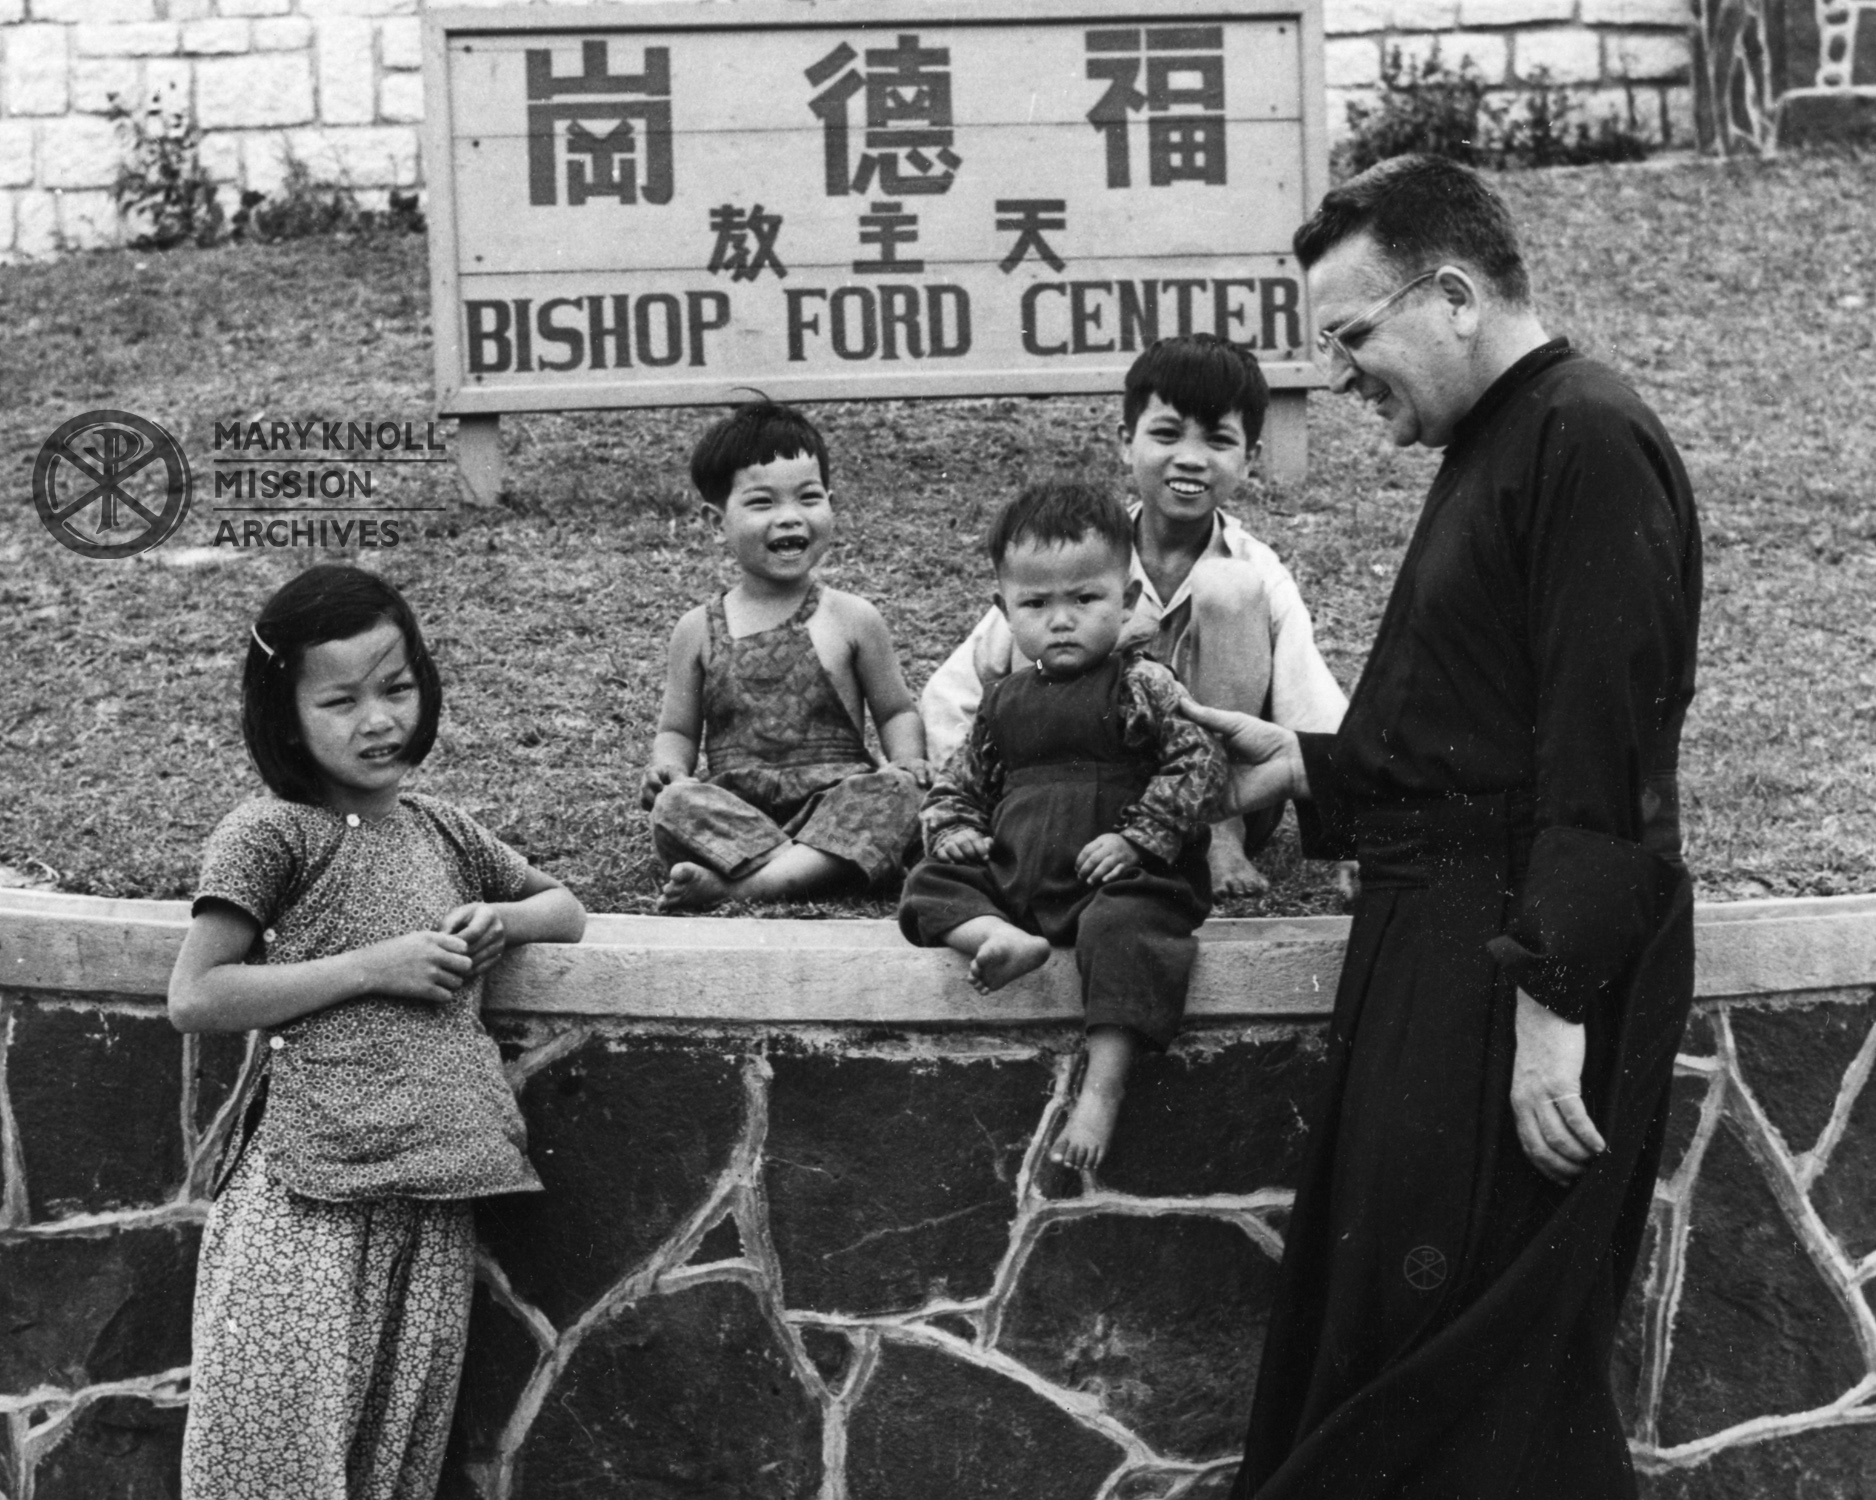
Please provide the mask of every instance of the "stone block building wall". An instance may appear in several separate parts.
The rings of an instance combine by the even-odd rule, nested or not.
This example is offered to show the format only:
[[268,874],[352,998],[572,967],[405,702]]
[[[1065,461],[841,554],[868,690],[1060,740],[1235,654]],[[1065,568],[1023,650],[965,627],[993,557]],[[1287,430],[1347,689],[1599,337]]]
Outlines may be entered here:
[[1332,140],[1347,132],[1349,104],[1372,105],[1378,96],[1388,55],[1398,52],[1403,63],[1422,69],[1433,56],[1450,73],[1470,64],[1496,106],[1514,109],[1519,95],[1544,86],[1567,89],[1580,119],[1592,123],[1608,117],[1655,143],[1686,148],[1695,140],[1690,28],[1695,18],[1689,0],[1325,0],[1325,79],[1328,90],[1328,123]]
[[[966,989],[952,955],[909,949],[888,924],[599,918],[580,947],[527,949],[498,967],[489,1004],[548,1192],[484,1205],[471,1344],[443,1493],[452,1500],[540,1500],[601,1494],[825,1500],[1220,1500],[1230,1482],[1264,1330],[1345,926],[1336,919],[1213,923],[1205,932],[1190,1027],[1169,1056],[1142,1062],[1113,1154],[1097,1178],[1048,1168],[1044,1147],[1065,1104],[1078,1044],[1072,966],[1061,962],[988,1002]],[[1862,1500],[1876,1488],[1876,897],[1708,907],[1698,923],[1700,1001],[1677,1067],[1662,1176],[1614,1371],[1647,1500]],[[246,1050],[238,1039],[177,1037],[158,999],[185,922],[181,905],[0,893],[0,1496],[15,1500],[172,1497],[188,1383],[190,1291],[210,1169]]]
[[203,131],[201,159],[231,213],[242,189],[272,192],[283,182],[290,161],[303,162],[316,182],[349,186],[368,204],[421,183],[418,135],[423,112],[419,15],[416,0],[0,0],[0,252],[36,257],[119,242],[123,232],[110,191],[123,157],[122,141],[107,115],[114,99],[136,112],[158,99],[184,110]]
[[[317,182],[348,185],[368,204],[423,184],[418,134],[423,115],[419,0],[0,0],[0,256],[39,256],[118,243],[124,234],[110,192],[123,155],[108,113],[114,98],[135,111],[157,96],[186,110],[203,132],[202,159],[231,213],[242,190],[274,191],[292,159],[303,162]],[[1368,97],[1377,86],[1386,48],[1421,59],[1437,45],[1446,64],[1470,57],[1492,86],[1513,92],[1543,76],[1580,94],[1592,112],[1618,112],[1652,137],[1689,144],[1688,0],[1326,0],[1328,122],[1332,134],[1346,129],[1348,100]],[[577,24],[582,7],[565,3],[570,22]]]

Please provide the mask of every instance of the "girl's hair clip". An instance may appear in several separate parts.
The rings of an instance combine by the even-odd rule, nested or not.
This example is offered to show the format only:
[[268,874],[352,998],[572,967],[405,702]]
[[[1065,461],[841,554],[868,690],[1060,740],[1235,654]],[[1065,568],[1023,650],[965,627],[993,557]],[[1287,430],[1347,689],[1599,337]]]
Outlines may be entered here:
[[260,636],[257,626],[251,625],[250,630],[253,641],[268,657],[270,664],[276,662],[278,658],[276,651]]

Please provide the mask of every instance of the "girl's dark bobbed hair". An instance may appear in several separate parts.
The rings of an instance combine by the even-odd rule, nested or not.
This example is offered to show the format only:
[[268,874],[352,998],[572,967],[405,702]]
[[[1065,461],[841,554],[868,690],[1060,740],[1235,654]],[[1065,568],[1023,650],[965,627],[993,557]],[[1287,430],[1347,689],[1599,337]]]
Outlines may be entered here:
[[301,733],[296,693],[306,650],[314,646],[359,635],[384,621],[397,625],[405,643],[408,662],[419,690],[420,712],[416,730],[402,757],[412,767],[422,762],[433,747],[440,717],[442,693],[439,674],[408,602],[394,585],[370,572],[350,565],[320,564],[306,569],[280,588],[265,604],[251,631],[243,677],[243,733],[250,756],[267,787],[285,800],[316,805],[322,785]]

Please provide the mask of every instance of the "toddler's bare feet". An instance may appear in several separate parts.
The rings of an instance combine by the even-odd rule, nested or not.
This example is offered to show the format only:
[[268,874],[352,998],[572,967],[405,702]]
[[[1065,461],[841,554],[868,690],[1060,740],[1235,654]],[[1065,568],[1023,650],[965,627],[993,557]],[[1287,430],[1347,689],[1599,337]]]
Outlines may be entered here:
[[680,862],[672,866],[658,902],[659,910],[704,910],[722,903],[728,897],[728,885],[721,877],[703,866],[689,862]]
[[1006,925],[988,937],[979,947],[970,965],[968,973],[969,982],[981,993],[988,994],[1003,987],[1014,980],[1043,966],[1048,961],[1050,946],[1046,939]]
[[1214,898],[1254,896],[1266,893],[1270,887],[1269,879],[1243,853],[1241,842],[1216,833],[1208,851],[1208,862]]
[[1101,1165],[1112,1137],[1123,1096],[1121,1092],[1090,1088],[1084,1083],[1069,1118],[1050,1151],[1050,1159],[1077,1170],[1091,1170]]

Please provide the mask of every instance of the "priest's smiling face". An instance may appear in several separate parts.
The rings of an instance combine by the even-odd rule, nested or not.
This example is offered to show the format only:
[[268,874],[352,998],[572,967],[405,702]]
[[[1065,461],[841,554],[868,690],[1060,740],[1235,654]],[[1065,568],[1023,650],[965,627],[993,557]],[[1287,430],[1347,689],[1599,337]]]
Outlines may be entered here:
[[1311,301],[1320,328],[1333,336],[1327,355],[1331,390],[1358,395],[1381,415],[1396,446],[1445,447],[1457,422],[1472,406],[1479,392],[1472,364],[1471,336],[1477,325],[1479,308],[1472,279],[1456,268],[1444,267],[1434,276],[1403,275],[1382,253],[1371,236],[1361,232],[1334,245],[1308,272]]

